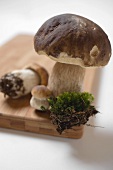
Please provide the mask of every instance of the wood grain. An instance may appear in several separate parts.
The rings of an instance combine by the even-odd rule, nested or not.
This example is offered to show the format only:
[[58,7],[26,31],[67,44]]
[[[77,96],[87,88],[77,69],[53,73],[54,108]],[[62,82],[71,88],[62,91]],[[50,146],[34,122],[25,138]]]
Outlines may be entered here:
[[[4,98],[3,94],[1,92],[0,95],[0,127],[7,128],[38,133],[56,136],[71,138],[81,138],[83,134],[83,131],[84,127],[82,126],[78,127],[74,127],[74,129],[72,130],[67,130],[61,135],[59,135],[49,118],[49,113],[44,113],[35,111],[34,109],[30,107],[29,102],[31,97],[30,95],[17,99]],[[45,56],[40,56],[35,53],[33,46],[33,36],[31,35],[18,35],[11,40],[0,48],[0,76],[4,75],[4,74],[16,69],[20,69],[33,62],[36,62],[46,68],[50,74],[51,71],[55,62]],[[86,91],[90,92],[91,90],[95,74],[95,69],[87,69],[86,72],[84,83],[84,91]]]

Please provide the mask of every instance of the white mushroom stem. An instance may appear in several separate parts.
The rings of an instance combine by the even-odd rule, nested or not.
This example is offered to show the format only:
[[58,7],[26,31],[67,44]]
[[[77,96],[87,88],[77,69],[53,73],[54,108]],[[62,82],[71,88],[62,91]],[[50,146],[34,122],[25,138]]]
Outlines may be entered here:
[[73,91],[77,92],[81,92],[82,90],[84,77],[85,73],[85,69],[77,65],[67,64],[57,62],[53,68],[52,72],[49,78],[48,88],[51,90],[54,96],[58,96],[60,94],[64,92],[73,92]]
[[47,98],[43,98],[41,99],[35,98],[33,95],[30,101],[30,105],[34,108],[38,110],[41,110],[42,111],[41,107],[43,106],[46,110],[47,109],[49,108],[49,104],[47,100]]
[[32,88],[37,85],[40,84],[40,78],[37,73],[36,73],[30,69],[23,69],[19,70],[16,70],[4,75],[4,76],[1,77],[0,82],[0,91],[12,98],[18,98],[27,94],[31,92]]
[[32,88],[37,85],[40,84],[40,78],[37,73],[32,70],[28,69],[23,69],[19,70],[16,70],[11,73],[13,74],[17,77],[23,80],[23,84],[24,90],[25,88],[24,95],[21,91],[21,90],[16,93],[18,94],[16,98],[20,97],[21,96],[25,95],[31,92]]

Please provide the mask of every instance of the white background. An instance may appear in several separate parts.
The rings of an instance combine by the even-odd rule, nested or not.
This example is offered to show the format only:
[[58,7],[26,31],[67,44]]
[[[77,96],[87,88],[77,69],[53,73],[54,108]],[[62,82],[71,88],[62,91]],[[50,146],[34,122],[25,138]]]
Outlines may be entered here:
[[[0,129],[0,170],[113,170],[113,59],[111,58],[110,62],[106,67],[99,70],[92,91],[96,99],[95,103],[97,107],[100,112],[96,117],[97,118],[92,118],[90,123],[104,127],[105,128],[99,128],[85,127],[85,132],[83,138],[78,140],[53,137],[23,132],[4,129]],[[38,29],[45,20],[55,15],[63,13],[75,13],[86,17],[92,20],[101,26],[105,31],[108,35],[112,45],[113,45],[113,1],[111,0],[45,0],[0,0],[0,46],[15,35],[19,33],[31,33],[35,34]]]

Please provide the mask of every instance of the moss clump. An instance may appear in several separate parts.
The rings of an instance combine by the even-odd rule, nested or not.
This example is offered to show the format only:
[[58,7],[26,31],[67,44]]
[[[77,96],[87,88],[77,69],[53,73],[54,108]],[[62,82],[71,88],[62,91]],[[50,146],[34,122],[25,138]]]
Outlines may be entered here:
[[48,99],[50,107],[50,116],[52,120],[52,123],[57,126],[57,131],[61,134],[65,129],[69,129],[73,127],[74,126],[78,126],[86,124],[89,119],[89,117],[94,115],[99,112],[95,109],[95,107],[91,105],[94,100],[94,98],[92,94],[85,92],[81,93],[71,92],[63,92],[65,93],[61,94],[55,98],[52,98]]

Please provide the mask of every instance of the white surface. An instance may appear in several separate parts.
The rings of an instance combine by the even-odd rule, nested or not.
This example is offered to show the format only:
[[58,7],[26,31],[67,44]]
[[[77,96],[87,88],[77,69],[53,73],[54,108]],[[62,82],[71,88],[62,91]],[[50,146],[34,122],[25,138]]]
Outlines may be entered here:
[[[4,129],[0,129],[0,170],[76,170],[113,170],[113,65],[113,60],[112,58],[107,67],[99,70],[97,76],[95,80],[94,87],[92,91],[95,95],[96,99],[96,104],[101,113],[96,116],[96,118],[91,119],[91,123],[95,125],[99,125],[105,128],[96,128],[86,127],[85,132],[83,138],[79,140],[67,139],[60,138],[28,133]],[[35,34],[37,30],[46,19],[57,14],[69,12],[70,13],[75,13],[86,17],[93,20],[98,24],[105,30],[109,37],[112,44],[113,44],[113,0],[56,0],[33,0],[25,0],[27,1],[19,0],[0,0],[0,46],[13,36],[18,33],[31,33]]]

